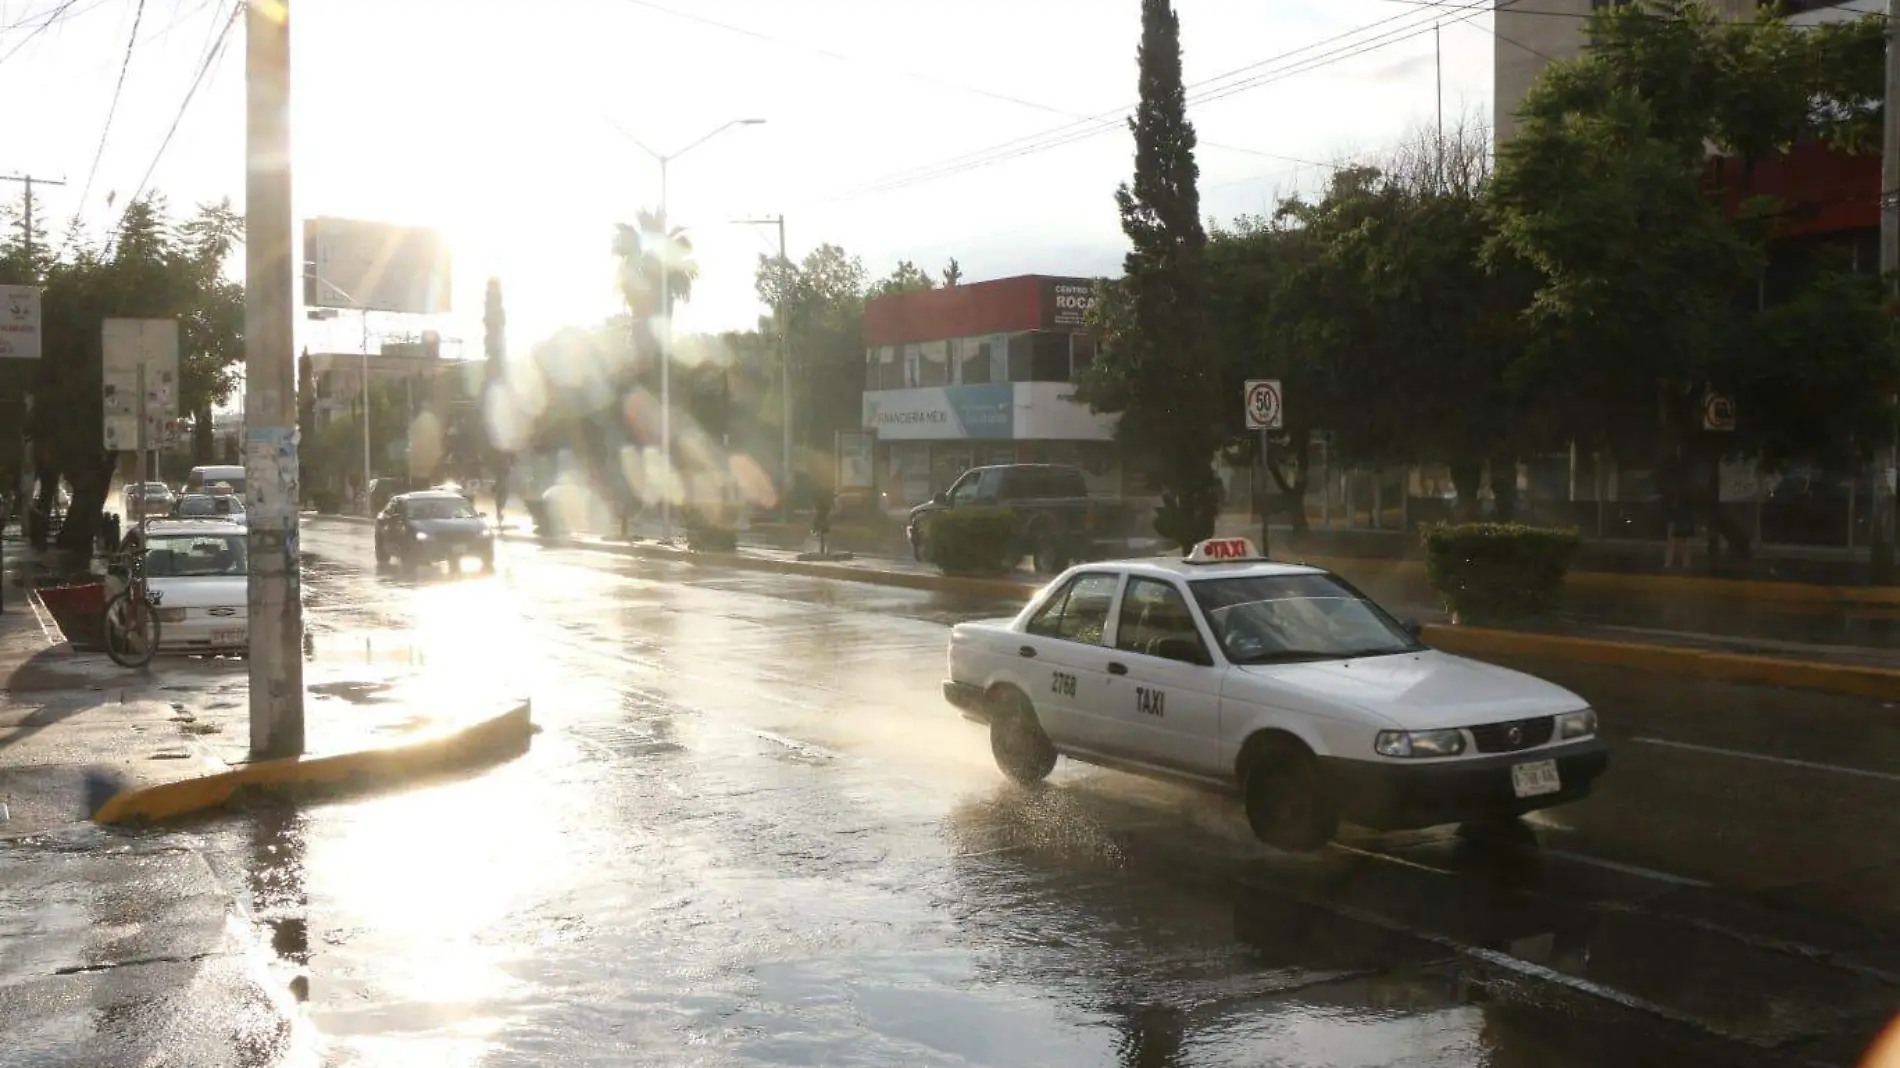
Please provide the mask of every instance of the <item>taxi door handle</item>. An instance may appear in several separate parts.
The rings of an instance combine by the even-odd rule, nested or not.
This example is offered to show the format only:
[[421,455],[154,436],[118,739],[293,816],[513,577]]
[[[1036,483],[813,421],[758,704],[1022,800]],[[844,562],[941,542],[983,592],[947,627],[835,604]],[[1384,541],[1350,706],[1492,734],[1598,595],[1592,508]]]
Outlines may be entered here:
[[1030,646],[1024,645],[1019,648],[1019,655],[1026,658],[1034,658],[1038,655],[1035,648]]
[[1116,675],[1125,675],[1129,672],[1127,666],[1118,662],[1110,662],[1107,667],[1108,673]]

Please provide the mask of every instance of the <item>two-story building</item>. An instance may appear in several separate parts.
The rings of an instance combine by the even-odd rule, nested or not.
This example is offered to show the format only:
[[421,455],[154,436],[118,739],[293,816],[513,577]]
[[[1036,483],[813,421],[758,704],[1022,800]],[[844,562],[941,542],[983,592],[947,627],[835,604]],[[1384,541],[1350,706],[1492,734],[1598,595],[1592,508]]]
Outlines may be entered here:
[[861,332],[866,351],[862,425],[876,435],[877,480],[886,508],[902,508],[929,499],[970,467],[996,463],[1037,462],[1076,464],[1087,473],[1092,493],[1119,493],[1122,468],[1113,442],[1114,416],[1095,414],[1074,399],[1076,375],[1094,362],[1095,344],[1083,321],[1092,302],[1092,279],[1028,275],[879,297],[867,303]]

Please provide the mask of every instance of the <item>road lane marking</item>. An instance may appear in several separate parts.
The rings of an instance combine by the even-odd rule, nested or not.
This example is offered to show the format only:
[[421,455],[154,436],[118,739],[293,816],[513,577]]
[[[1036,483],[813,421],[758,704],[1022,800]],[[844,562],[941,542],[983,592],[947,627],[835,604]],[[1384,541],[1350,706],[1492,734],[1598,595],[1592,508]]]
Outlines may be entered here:
[[1583,864],[1595,866],[1625,874],[1681,886],[1704,889],[1713,888],[1715,884],[1711,882],[1617,861],[1557,849],[1541,848],[1538,853]]
[[1841,774],[1889,782],[1900,783],[1900,774],[1895,774],[1864,769],[1697,744],[1649,737],[1636,737],[1633,741],[1646,744],[1741,759],[1753,760],[1787,766]]

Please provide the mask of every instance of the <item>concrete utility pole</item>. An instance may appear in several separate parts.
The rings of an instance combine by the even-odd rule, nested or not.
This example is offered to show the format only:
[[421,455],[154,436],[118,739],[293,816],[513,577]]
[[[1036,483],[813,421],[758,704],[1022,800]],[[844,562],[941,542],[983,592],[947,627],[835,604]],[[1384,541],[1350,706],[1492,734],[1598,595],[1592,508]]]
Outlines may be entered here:
[[[34,244],[33,229],[34,209],[33,188],[35,183],[51,186],[65,186],[65,182],[36,177],[31,175],[0,175],[0,181],[10,181],[24,183],[24,209],[23,218],[24,226],[23,243],[27,261],[31,264],[34,254]],[[28,282],[37,282],[36,278]]]
[[299,542],[293,303],[297,275],[292,255],[289,0],[247,0],[247,134],[245,339],[246,343],[245,450],[249,520],[248,619],[250,750],[254,759],[300,756],[305,745]]
[[[1884,281],[1892,288],[1900,274],[1900,198],[1900,126],[1900,31],[1900,0],[1888,0],[1885,26],[1887,43],[1883,124],[1883,156],[1881,176],[1881,268]],[[1896,439],[1900,434],[1890,411],[1876,440],[1871,521],[1870,580],[1876,584],[1891,584],[1895,578],[1895,525]],[[1894,392],[1900,384],[1888,383],[1885,401],[1890,409],[1900,408]]]
[[[790,367],[791,348],[789,337],[789,320],[783,290],[774,309],[779,336],[781,383],[782,447],[780,469],[780,512],[782,521],[789,522],[793,507],[793,409]],[[778,237],[778,257],[781,264],[789,268],[784,215],[735,220],[740,225],[776,225]]]

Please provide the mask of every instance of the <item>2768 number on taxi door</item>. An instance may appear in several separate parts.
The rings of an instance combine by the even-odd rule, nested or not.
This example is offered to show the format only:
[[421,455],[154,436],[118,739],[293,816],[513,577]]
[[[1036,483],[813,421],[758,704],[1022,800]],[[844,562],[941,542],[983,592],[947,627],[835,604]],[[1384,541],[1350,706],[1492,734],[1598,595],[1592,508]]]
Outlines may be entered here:
[[1073,697],[1076,693],[1077,680],[1073,674],[1058,671],[1052,674],[1051,692],[1062,696]]

